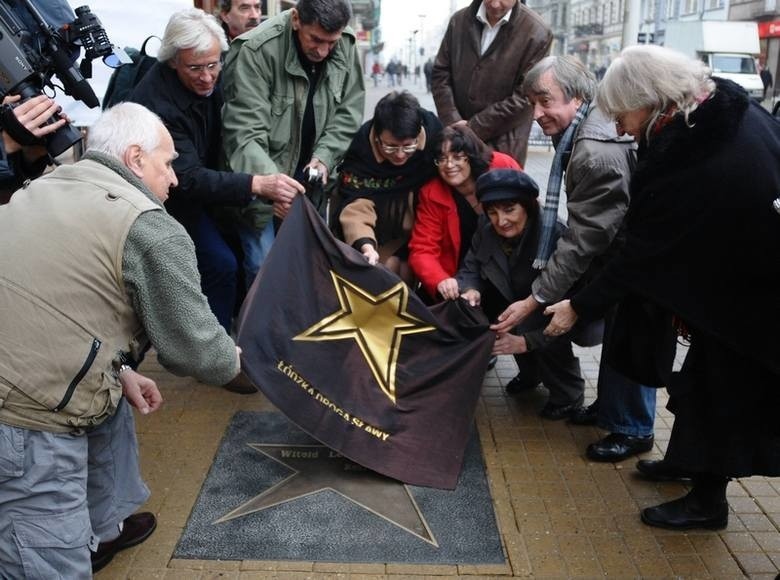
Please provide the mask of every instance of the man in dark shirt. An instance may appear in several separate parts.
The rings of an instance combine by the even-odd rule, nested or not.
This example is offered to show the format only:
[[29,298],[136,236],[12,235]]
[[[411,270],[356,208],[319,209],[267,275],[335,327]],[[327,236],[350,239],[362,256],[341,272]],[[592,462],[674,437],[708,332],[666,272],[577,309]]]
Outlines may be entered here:
[[238,266],[236,256],[218,228],[209,210],[216,206],[244,206],[257,196],[272,202],[289,203],[303,187],[293,179],[283,175],[254,175],[219,170],[219,161],[222,147],[220,114],[223,102],[219,79],[222,63],[222,53],[228,46],[223,30],[215,18],[194,7],[175,13],[167,25],[158,57],[160,62],[154,66],[133,91],[131,100],[144,105],[159,115],[172,135],[178,155],[173,164],[179,183],[172,191],[166,206],[169,212],[184,225],[195,244],[203,291],[220,323],[229,331],[236,298]]

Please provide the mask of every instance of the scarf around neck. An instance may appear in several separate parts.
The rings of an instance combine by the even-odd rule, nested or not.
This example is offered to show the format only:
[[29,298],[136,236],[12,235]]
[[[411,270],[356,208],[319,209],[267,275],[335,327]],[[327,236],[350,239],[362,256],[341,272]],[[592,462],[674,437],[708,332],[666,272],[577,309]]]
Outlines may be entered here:
[[554,249],[557,217],[564,171],[568,163],[577,129],[582,120],[586,117],[590,106],[590,102],[583,102],[578,108],[572,122],[564,132],[556,146],[548,181],[544,205],[541,215],[540,236],[536,257],[533,263],[532,268],[540,270],[545,267]]

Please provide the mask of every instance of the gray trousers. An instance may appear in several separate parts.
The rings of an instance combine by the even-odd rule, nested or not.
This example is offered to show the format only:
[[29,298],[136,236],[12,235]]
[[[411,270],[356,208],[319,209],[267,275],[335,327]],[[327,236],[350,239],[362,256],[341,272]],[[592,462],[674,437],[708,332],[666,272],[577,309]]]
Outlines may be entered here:
[[0,424],[0,579],[63,580],[87,579],[92,577],[90,551],[96,549],[99,542],[112,540],[118,536],[120,523],[148,500],[149,490],[141,479],[134,422],[131,407],[123,397],[115,415],[94,429],[80,435],[42,432]]

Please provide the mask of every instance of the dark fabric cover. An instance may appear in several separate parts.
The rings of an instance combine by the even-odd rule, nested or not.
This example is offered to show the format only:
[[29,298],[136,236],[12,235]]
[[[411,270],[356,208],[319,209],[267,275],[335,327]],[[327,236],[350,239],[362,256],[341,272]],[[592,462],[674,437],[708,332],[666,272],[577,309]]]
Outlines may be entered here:
[[[333,237],[306,198],[298,196],[250,293],[241,314],[237,343],[243,348],[242,363],[249,377],[282,412],[315,438],[359,464],[405,483],[451,489],[455,486],[494,337],[484,316],[461,300],[427,308],[397,277],[383,268],[368,265],[361,254]],[[386,352],[398,355],[379,371],[394,380],[394,403],[384,391],[357,340],[347,332],[339,333],[331,327],[331,338],[317,341],[301,339],[308,331],[341,310],[336,275],[350,284],[355,292],[375,297],[391,291],[403,293],[396,313],[425,331],[397,334]],[[358,323],[366,334],[387,328],[376,324],[375,309]],[[393,298],[386,296],[377,301],[385,304]],[[319,337],[329,332],[322,328]]]

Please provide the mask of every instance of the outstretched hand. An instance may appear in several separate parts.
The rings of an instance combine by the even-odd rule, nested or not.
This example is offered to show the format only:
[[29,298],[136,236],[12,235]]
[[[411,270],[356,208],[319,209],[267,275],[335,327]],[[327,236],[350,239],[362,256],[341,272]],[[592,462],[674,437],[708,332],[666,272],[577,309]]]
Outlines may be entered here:
[[502,355],[527,353],[528,349],[526,339],[522,336],[518,336],[507,333],[499,333],[496,338],[491,354],[495,356]]
[[437,283],[437,292],[446,300],[456,300],[459,296],[459,289],[457,281],[453,278],[447,278]]
[[361,252],[366,260],[371,265],[376,265],[379,261],[380,256],[377,251],[372,244],[367,243],[362,245]]
[[570,300],[567,299],[547,307],[544,312],[545,315],[552,315],[553,317],[548,325],[544,330],[544,334],[550,336],[560,336],[571,330],[578,318],[577,314],[571,306]]
[[490,329],[499,333],[506,333],[519,324],[528,316],[538,308],[540,304],[536,301],[531,294],[526,298],[511,304],[498,316],[496,324],[491,325]]
[[468,302],[470,306],[475,307],[480,306],[481,296],[479,291],[475,289],[468,289],[461,294],[460,297]]

